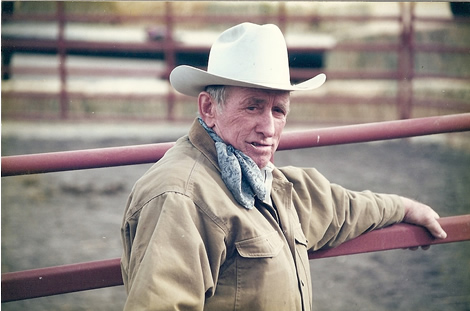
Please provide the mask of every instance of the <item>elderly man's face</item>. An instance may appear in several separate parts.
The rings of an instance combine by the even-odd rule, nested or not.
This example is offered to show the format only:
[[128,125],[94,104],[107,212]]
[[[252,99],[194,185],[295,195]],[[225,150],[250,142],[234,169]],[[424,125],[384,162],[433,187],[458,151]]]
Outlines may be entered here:
[[290,96],[289,92],[283,91],[271,91],[260,89],[236,87],[228,87],[225,106],[216,110],[213,120],[213,129],[224,141],[247,155],[261,168],[265,167],[269,162],[278,146],[281,134],[286,123],[286,120],[290,105]]

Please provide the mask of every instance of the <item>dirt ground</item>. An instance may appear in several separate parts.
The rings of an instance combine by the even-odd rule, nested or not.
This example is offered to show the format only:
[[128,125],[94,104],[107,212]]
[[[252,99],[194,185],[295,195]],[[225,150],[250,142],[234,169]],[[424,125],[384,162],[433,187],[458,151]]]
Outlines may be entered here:
[[[122,167],[2,178],[2,254],[2,273],[14,271],[120,257],[121,252],[120,224],[127,196],[136,180],[148,169],[150,165]],[[437,310],[470,310],[470,241],[436,246],[427,251],[398,250],[325,259],[311,261],[315,310]],[[314,166],[332,181],[355,190],[369,189],[378,192],[398,193],[430,204],[443,216],[470,214],[470,153],[446,145],[431,139],[417,139],[327,147],[279,152],[275,160],[277,165]],[[150,133],[141,137],[110,138],[90,136],[74,137],[64,140],[37,135],[21,136],[11,133],[2,137],[2,155],[22,154],[158,142]],[[124,288],[117,287],[1,304],[2,310],[121,310],[125,299]],[[180,134],[173,130],[173,136],[167,136],[170,141]]]

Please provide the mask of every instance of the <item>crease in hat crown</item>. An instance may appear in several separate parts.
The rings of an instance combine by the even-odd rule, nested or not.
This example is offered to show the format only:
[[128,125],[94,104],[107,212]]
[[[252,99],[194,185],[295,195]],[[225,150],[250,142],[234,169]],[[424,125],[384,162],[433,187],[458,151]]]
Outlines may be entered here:
[[227,85],[282,90],[290,91],[315,89],[324,83],[326,76],[322,74],[296,85],[292,85],[290,81],[287,47],[283,34],[277,26],[272,24],[260,25],[249,23],[242,23],[223,32],[212,45],[209,56],[207,71],[185,65],[176,67],[170,74],[170,82],[177,91],[190,96],[196,96],[209,85]]

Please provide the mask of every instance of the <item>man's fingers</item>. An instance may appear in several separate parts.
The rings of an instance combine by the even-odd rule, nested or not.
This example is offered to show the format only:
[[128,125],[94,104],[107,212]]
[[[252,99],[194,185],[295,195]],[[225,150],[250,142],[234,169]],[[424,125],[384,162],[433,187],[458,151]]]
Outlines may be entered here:
[[439,217],[438,213],[430,207],[426,205],[410,199],[406,198],[402,198],[405,205],[405,215],[404,220],[405,222],[422,226],[428,229],[431,234],[436,238],[443,239],[447,237],[446,232],[442,228],[437,220]]
[[435,238],[444,239],[447,237],[447,233],[443,230],[437,219],[433,219],[426,227]]

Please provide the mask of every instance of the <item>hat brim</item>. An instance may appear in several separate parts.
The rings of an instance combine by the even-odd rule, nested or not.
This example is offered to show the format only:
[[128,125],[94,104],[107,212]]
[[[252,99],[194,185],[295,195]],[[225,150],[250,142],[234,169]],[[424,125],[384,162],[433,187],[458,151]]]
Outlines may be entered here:
[[209,85],[221,85],[247,87],[267,89],[291,91],[312,90],[321,86],[326,80],[326,75],[322,73],[304,82],[294,85],[289,84],[284,85],[265,83],[260,83],[235,80],[209,73],[200,69],[186,65],[182,65],[175,68],[171,73],[169,78],[172,86],[179,92],[186,95],[196,97]]

